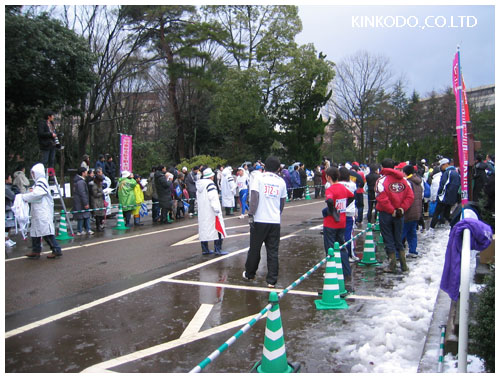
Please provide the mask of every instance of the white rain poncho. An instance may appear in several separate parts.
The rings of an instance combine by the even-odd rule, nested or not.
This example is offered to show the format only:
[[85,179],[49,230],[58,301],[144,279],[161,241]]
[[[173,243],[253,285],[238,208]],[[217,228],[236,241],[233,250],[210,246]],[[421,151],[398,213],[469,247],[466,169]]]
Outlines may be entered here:
[[234,198],[236,194],[236,189],[237,187],[233,177],[232,176],[232,171],[231,167],[226,167],[222,172],[221,188],[222,206],[231,208],[235,206],[235,200]]
[[199,241],[210,241],[219,239],[219,233],[216,228],[215,218],[218,216],[223,232],[222,238],[224,238],[226,232],[217,190],[214,182],[210,179],[201,179],[196,181],[198,209],[198,211]]
[[54,204],[52,196],[49,189],[48,183],[45,177],[45,170],[43,164],[38,163],[31,170],[32,177],[36,181],[32,191],[22,194],[22,199],[31,205],[31,218],[30,237],[40,237],[48,235],[55,235],[54,219]]

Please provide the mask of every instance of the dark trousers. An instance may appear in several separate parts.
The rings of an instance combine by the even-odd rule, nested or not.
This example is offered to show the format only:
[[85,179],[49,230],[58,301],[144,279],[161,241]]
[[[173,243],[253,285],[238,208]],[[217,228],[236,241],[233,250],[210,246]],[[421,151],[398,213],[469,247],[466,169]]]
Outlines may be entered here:
[[357,214],[356,221],[358,223],[362,223],[363,219],[364,200],[363,193],[356,193],[354,194],[355,198],[355,206],[357,210]]
[[392,214],[380,211],[382,212],[379,212],[380,230],[383,237],[385,248],[387,254],[391,253],[400,252],[403,250],[402,237],[404,218],[403,217],[399,218],[393,217]]
[[[377,214],[377,210],[375,209],[376,203],[375,197],[375,193],[371,194],[372,193],[368,193],[368,206],[367,217],[368,223],[375,223],[376,221]],[[372,219],[372,214],[374,210],[374,216]]]
[[[334,248],[335,242],[338,242],[340,247],[344,242],[344,238],[345,228],[341,228],[337,229],[327,227],[323,227],[324,248],[327,255],[328,255],[328,248]],[[344,276],[351,276],[351,268],[349,263],[349,259],[347,250],[343,247],[340,251],[343,273]]]
[[99,231],[103,230],[103,223],[104,217],[102,216],[95,216],[96,230]]
[[[353,228],[354,220],[353,216],[346,216],[346,226],[344,230],[344,241],[348,241],[352,239],[352,230]],[[347,254],[348,256],[352,256],[354,255],[355,243],[356,242],[352,241],[347,244],[346,248]]]
[[123,211],[123,214],[125,222],[125,226],[127,226],[127,228],[130,224],[130,221],[132,213],[132,210],[127,210],[129,211]]
[[278,254],[280,238],[280,224],[261,223],[255,222],[253,226],[250,227],[250,247],[247,255],[247,259],[245,265],[246,277],[251,279],[255,277],[260,262],[261,254],[261,247],[264,242],[266,247],[268,272],[266,279],[267,283],[272,285],[276,284],[278,278],[279,264]]
[[430,225],[430,228],[435,228],[435,227],[439,220],[440,216],[450,222],[450,215],[451,205],[442,202],[438,202],[435,209]]
[[[45,241],[49,246],[53,253],[57,255],[61,253],[61,249],[56,239],[55,240],[55,235],[45,235],[47,236],[42,236]],[[32,249],[33,253],[41,253],[42,249],[41,241],[42,237],[37,237],[32,237]]]
[[320,184],[315,184],[315,199],[319,198],[321,194],[321,188]]
[[160,215],[160,206],[157,198],[152,198],[152,203],[153,201],[152,208],[152,218],[153,222],[157,221],[159,219]]
[[40,150],[41,159],[41,163],[43,164],[45,168],[54,168],[55,166],[55,152],[56,154],[55,148],[52,148],[48,150]]
[[167,221],[168,223],[168,213],[172,210],[171,208],[161,207],[160,210],[160,222],[166,223]]
[[195,192],[190,192],[189,195],[190,196],[189,201],[189,208],[188,213],[190,214],[194,214],[195,210],[195,206],[196,194]]

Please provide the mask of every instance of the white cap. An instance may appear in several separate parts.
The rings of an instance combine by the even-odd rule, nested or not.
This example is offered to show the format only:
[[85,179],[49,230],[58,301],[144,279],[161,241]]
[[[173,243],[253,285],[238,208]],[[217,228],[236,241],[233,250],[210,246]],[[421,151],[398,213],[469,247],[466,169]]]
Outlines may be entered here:
[[450,159],[444,158],[439,161],[439,165],[441,166],[445,164],[447,164],[451,161],[448,160]]
[[426,164],[424,163],[426,163],[426,159],[422,159],[421,162],[422,163]]
[[350,169],[353,167],[348,163],[346,162],[344,166],[346,167],[344,168]]
[[203,178],[209,178],[214,176],[214,174],[211,168],[208,167],[203,170]]
[[121,176],[123,178],[128,178],[131,174],[130,172],[125,170],[126,171],[122,171]]
[[182,171],[187,171],[187,167],[184,166],[182,169]]

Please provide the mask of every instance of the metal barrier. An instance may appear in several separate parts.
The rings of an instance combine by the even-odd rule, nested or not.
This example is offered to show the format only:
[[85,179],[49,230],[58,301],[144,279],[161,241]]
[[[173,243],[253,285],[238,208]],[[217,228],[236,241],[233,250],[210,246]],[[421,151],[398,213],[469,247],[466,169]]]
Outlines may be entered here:
[[460,290],[459,326],[458,345],[458,373],[467,373],[468,332],[469,301],[470,281],[470,268],[471,238],[471,234],[469,229],[465,229],[463,233],[463,237],[461,259]]
[[[224,343],[189,372],[191,373],[198,373],[216,359],[223,352],[245,333],[272,308],[272,303],[270,303],[265,307],[248,323],[232,336]],[[328,255],[312,268],[278,294],[279,300],[288,293],[288,292],[296,287],[324,264],[333,256]],[[372,224],[368,224],[368,227],[340,246],[340,248],[343,248],[360,236],[373,228]]]

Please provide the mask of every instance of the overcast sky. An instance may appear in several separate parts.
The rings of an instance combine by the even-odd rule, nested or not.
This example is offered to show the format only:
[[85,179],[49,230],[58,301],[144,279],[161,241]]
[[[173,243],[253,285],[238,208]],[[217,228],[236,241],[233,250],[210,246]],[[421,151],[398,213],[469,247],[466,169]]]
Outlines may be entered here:
[[381,54],[389,58],[395,79],[404,74],[407,84],[406,90],[409,95],[415,89],[423,99],[433,90],[441,92],[452,84],[452,61],[458,45],[460,45],[462,71],[467,88],[471,88],[494,83],[495,54],[494,31],[495,12],[493,5],[471,6],[396,6],[378,5],[374,6],[312,5],[299,5],[299,15],[303,24],[303,30],[295,40],[300,44],[313,43],[318,51],[325,53],[328,59],[334,62],[338,62],[362,49],[374,54]]

